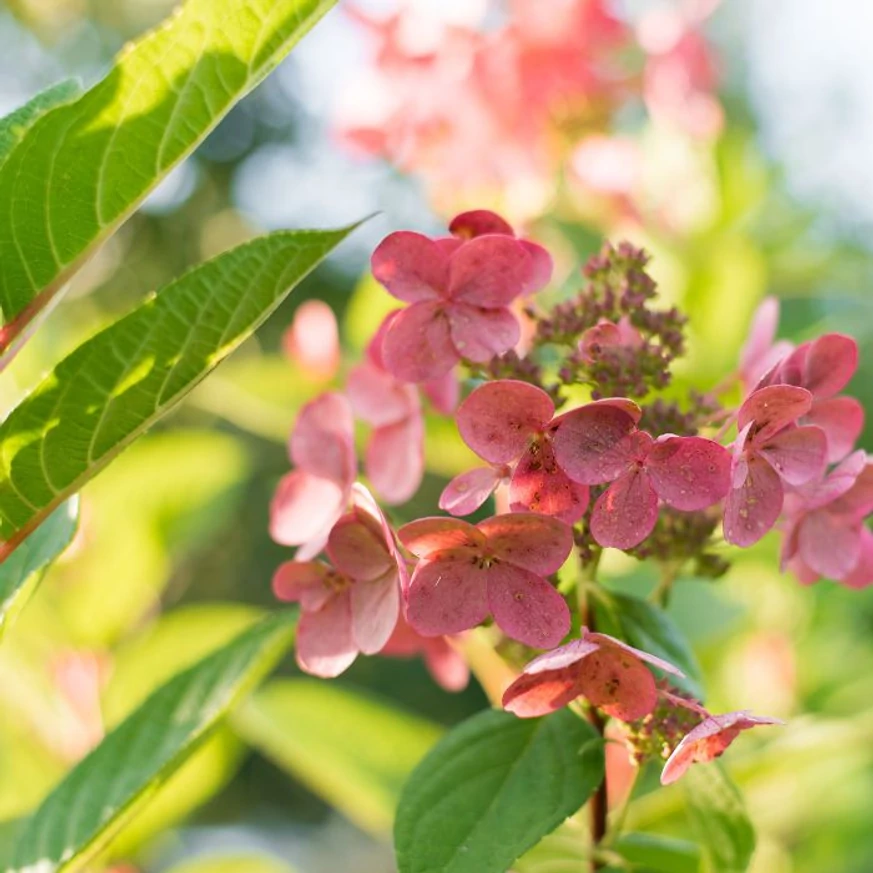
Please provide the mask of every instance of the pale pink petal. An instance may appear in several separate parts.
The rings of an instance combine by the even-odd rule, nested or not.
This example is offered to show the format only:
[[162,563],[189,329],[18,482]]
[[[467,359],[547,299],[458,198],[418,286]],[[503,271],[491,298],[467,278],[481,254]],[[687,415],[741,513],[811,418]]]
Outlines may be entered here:
[[584,515],[589,503],[589,488],[570,479],[557,464],[551,442],[545,439],[533,442],[520,458],[512,475],[510,486],[510,504],[512,512],[533,512],[551,516],[571,524],[576,522]]
[[610,715],[624,721],[633,721],[648,715],[654,708],[657,702],[657,693],[655,679],[652,673],[637,657],[618,647],[604,646],[586,658],[580,666],[578,684],[582,693],[591,703]]
[[508,308],[481,308],[466,303],[458,302],[452,304],[448,311],[450,323],[452,341],[459,356],[470,361],[483,363],[489,361],[493,356],[502,354],[515,346],[519,341],[521,334],[518,319]]
[[338,483],[350,483],[355,477],[356,464],[353,438],[354,424],[351,406],[345,395],[333,392],[323,394],[303,407],[300,412],[291,435],[289,447],[291,460],[296,466],[324,479],[331,479]]
[[523,673],[505,691],[502,700],[503,708],[521,718],[527,718],[543,716],[563,708],[581,694],[577,684],[578,669],[574,666],[533,674]]
[[829,511],[859,520],[873,512],[873,465],[868,456],[867,462],[849,489],[829,506]]
[[408,584],[405,558],[400,554],[393,529],[370,491],[360,483],[355,483],[351,490],[351,500],[353,507],[367,523],[375,523],[381,532],[381,539],[388,551],[395,566],[399,573],[402,587],[405,591]]
[[417,491],[424,475],[424,430],[421,415],[417,412],[396,423],[377,428],[372,432],[365,456],[365,469],[373,487],[387,504],[395,505],[407,502]]
[[540,575],[547,575],[556,571],[563,565],[573,546],[572,527],[557,519],[534,513],[513,512],[486,519],[477,525],[478,530],[486,537],[488,550],[502,562],[507,562]]
[[329,534],[329,529],[327,529],[315,538],[300,545],[295,552],[294,557],[294,561],[299,562],[305,562],[311,560],[325,550]]
[[445,375],[458,361],[458,354],[452,341],[448,316],[441,303],[425,302],[413,305],[402,311],[392,320],[385,333],[382,345],[382,356],[386,369],[398,379],[408,382],[420,382],[435,379]]
[[356,647],[364,654],[371,655],[381,651],[391,636],[400,615],[400,588],[397,572],[392,572],[377,580],[356,582],[350,589],[352,617],[352,636]]
[[680,437],[668,436],[659,439],[649,452],[646,462],[646,471],[659,498],[669,505],[683,511],[696,511],[711,506],[725,497],[731,485],[731,456],[721,445],[702,437]]
[[326,549],[328,556],[335,567],[353,580],[372,580],[382,576],[394,566],[394,561],[390,553],[378,521],[369,517],[366,513],[354,511],[341,517],[331,530]]
[[334,678],[346,670],[354,661],[358,653],[353,641],[350,602],[347,595],[332,597],[321,610],[314,612],[303,612],[298,626],[296,644],[297,661],[301,669],[310,674],[324,678]]
[[853,338],[845,335],[833,333],[822,336],[813,342],[810,346],[804,362],[802,385],[810,391],[817,398],[826,398],[834,396],[847,385],[856,371],[858,364],[858,344]]
[[773,379],[783,361],[793,352],[794,346],[790,341],[780,340],[775,343],[764,356],[745,372],[741,371],[744,387],[748,390],[764,387],[769,384],[773,384]]
[[849,588],[858,589],[864,588],[873,584],[873,533],[866,527],[861,527],[861,546],[859,560],[851,572],[838,581]]
[[867,465],[867,454],[862,450],[858,450],[844,459],[825,476],[820,480],[811,482],[794,490],[793,497],[799,498],[801,508],[810,511],[832,503],[845,494],[852,488]]
[[547,426],[554,413],[554,404],[547,393],[534,385],[514,380],[487,382],[474,390],[458,409],[457,424],[460,435],[468,446],[486,461],[499,464],[514,460],[522,454],[532,436]]
[[492,234],[473,238],[457,249],[449,260],[449,296],[455,301],[467,303],[477,307],[505,307],[523,292],[532,272],[531,257],[518,241],[508,236]]
[[478,236],[489,234],[499,234],[514,237],[514,232],[511,226],[501,217],[492,211],[483,209],[467,211],[456,216],[449,224],[449,231],[454,235],[464,240],[468,240]]
[[824,509],[810,513],[799,523],[797,533],[798,553],[801,560],[819,575],[834,580],[842,579],[854,569],[858,562],[861,552],[861,532],[859,526]]
[[460,395],[460,381],[457,374],[453,369],[440,377],[423,383],[419,386],[435,410],[445,415],[451,415],[455,410],[458,404]]
[[641,650],[633,647],[622,641],[609,635],[595,632],[590,632],[584,627],[581,632],[584,639],[601,647],[616,647],[633,656],[658,668],[663,671],[680,677],[684,676],[683,672],[669,662]]
[[281,478],[270,506],[270,534],[274,541],[283,545],[300,545],[325,537],[345,508],[346,492],[333,481],[308,474],[302,470],[295,470]]
[[336,317],[331,307],[321,300],[313,299],[302,302],[296,310],[291,324],[282,337],[283,350],[289,359],[300,367],[304,374],[314,379],[329,380],[335,375],[339,367],[341,352]]
[[460,653],[443,637],[433,637],[425,640],[424,651],[424,658],[426,666],[437,683],[446,691],[455,692],[462,691],[469,683],[470,671],[466,662]]
[[820,427],[826,434],[828,446],[828,463],[834,463],[845,457],[853,448],[864,427],[865,415],[863,407],[854,397],[840,396],[815,401],[811,409],[803,419],[804,423]]
[[[740,372],[745,376],[755,370],[761,360],[765,358],[773,344],[778,326],[780,308],[779,299],[771,296],[761,301],[753,316],[749,331],[748,337],[740,353]],[[747,378],[746,382],[754,382],[757,378]],[[762,374],[758,372],[757,379]]]
[[429,517],[416,520],[405,525],[399,529],[398,534],[400,541],[407,549],[420,558],[428,558],[435,553],[447,549],[469,548],[478,550],[484,547],[486,537],[474,526],[458,519],[439,517]]
[[471,514],[481,507],[502,481],[504,470],[498,467],[486,467],[471,470],[461,474],[450,481],[442,493],[439,500],[439,508],[455,516],[463,516]]
[[633,432],[635,425],[633,416],[617,405],[589,404],[562,416],[553,437],[554,450],[558,463],[570,478],[583,484],[594,485],[612,481],[624,471],[633,457],[634,444],[626,438]]
[[786,357],[773,372],[768,373],[764,378],[770,384],[784,383],[789,385],[804,386],[805,363],[812,343],[807,341],[796,348]]
[[448,286],[449,276],[448,257],[434,241],[418,233],[407,231],[400,231],[391,234],[382,241],[372,254],[371,263],[372,275],[395,297],[406,302],[414,303],[443,296]]
[[414,385],[400,382],[388,372],[380,369],[370,361],[366,361],[351,370],[347,378],[346,392],[354,412],[357,417],[374,427],[380,427],[401,421],[418,411],[420,404],[417,390]]
[[489,610],[486,588],[486,574],[470,561],[469,554],[464,550],[447,550],[436,554],[434,560],[420,560],[413,574],[409,589],[407,605],[407,620],[414,629],[425,636],[433,636],[458,633],[478,625],[487,617]]
[[334,595],[334,588],[327,582],[332,572],[330,568],[321,562],[307,562],[287,561],[278,567],[272,579],[272,589],[277,599],[288,602],[299,602],[303,611],[316,611],[322,608],[330,597]]
[[368,361],[378,369],[383,371],[386,369],[382,355],[382,347],[385,334],[402,309],[395,309],[387,314],[370,340],[366,348],[366,354]]
[[522,239],[518,241],[530,257],[530,269],[523,285],[523,295],[527,296],[537,293],[549,284],[553,271],[553,260],[548,251],[542,246],[529,240]]
[[792,485],[800,485],[815,479],[821,475],[825,468],[827,449],[827,441],[824,433],[819,427],[805,426],[784,430],[771,438],[768,442],[759,444],[756,451],[771,464],[784,481]]
[[779,474],[763,458],[753,455],[748,458],[746,478],[740,487],[731,488],[725,502],[724,525],[725,539],[730,543],[743,547],[751,546],[773,527],[782,509],[784,494]]
[[488,602],[496,623],[509,637],[532,647],[544,649],[557,646],[570,629],[571,618],[567,603],[555,588],[537,574],[508,563],[497,562],[486,571],[488,580],[487,586]]
[[600,648],[600,643],[591,640],[583,628],[583,633],[579,638],[536,657],[524,667],[524,674],[533,674],[561,670],[577,663]]
[[614,482],[598,499],[594,506],[590,521],[591,535],[600,546],[624,549],[633,548],[647,538],[654,528],[658,515],[658,497],[646,473],[642,470],[633,468]]
[[755,423],[751,439],[756,445],[764,442],[808,412],[812,403],[812,395],[806,389],[791,385],[774,385],[756,390],[743,403],[738,414],[738,429],[742,430],[750,423]]

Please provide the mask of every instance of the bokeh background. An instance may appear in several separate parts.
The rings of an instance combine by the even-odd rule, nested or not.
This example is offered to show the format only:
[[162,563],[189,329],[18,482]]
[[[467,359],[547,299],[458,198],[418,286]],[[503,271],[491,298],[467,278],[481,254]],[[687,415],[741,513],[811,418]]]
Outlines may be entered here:
[[[236,109],[76,278],[73,290],[0,381],[0,404],[7,408],[68,350],[183,269],[265,229],[334,225],[379,213],[290,298],[259,334],[199,388],[172,417],[129,450],[84,491],[81,532],[0,647],[0,842],[79,757],[158,683],[272,606],[270,575],[288,554],[267,536],[268,500],[288,464],[285,442],[299,405],[343,377],[301,355],[289,340],[297,307],[311,297],[329,302],[340,324],[346,370],[391,302],[367,277],[368,254],[383,234],[400,227],[436,233],[453,213],[474,206],[496,208],[552,249],[557,261],[553,298],[579,288],[579,265],[607,239],[628,238],[648,248],[664,300],[684,306],[692,318],[691,352],[678,371],[675,388],[710,388],[733,369],[752,311],[765,294],[782,299],[781,335],[797,341],[829,329],[852,333],[862,345],[862,366],[850,390],[873,409],[873,67],[868,63],[873,7],[856,0],[633,0],[611,3],[588,0],[343,0],[280,68]],[[419,660],[362,659],[340,680],[327,684],[298,679],[289,659],[285,693],[262,703],[275,716],[265,728],[264,710],[247,710],[211,740],[111,848],[106,866],[152,873],[391,871],[390,812],[404,772],[440,731],[486,704],[478,685],[454,696],[438,689]],[[728,762],[759,830],[754,873],[869,873],[873,864],[873,591],[852,592],[826,582],[809,589],[777,571],[777,547],[772,534],[717,582],[681,578],[671,612],[695,645],[715,710],[746,707],[788,719],[787,728],[736,744]],[[39,89],[69,75],[92,83],[124,44],[170,12],[168,0],[8,0],[0,5],[0,112],[9,111]],[[432,512],[444,480],[469,464],[450,422],[429,422],[426,479],[420,495],[394,517]],[[688,837],[680,791],[649,791],[649,779],[629,815],[636,828]],[[628,559],[607,561],[609,584],[643,595],[653,584],[646,571]],[[574,869],[532,859],[524,871]]]

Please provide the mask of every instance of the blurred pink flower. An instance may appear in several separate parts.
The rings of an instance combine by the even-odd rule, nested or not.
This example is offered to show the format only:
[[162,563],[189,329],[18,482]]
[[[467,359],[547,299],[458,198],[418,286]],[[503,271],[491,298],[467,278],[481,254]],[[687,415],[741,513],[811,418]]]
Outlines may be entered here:
[[388,657],[407,658],[421,655],[429,671],[437,683],[447,691],[454,692],[463,690],[469,682],[469,667],[459,651],[453,646],[449,637],[443,636],[421,636],[401,615],[392,635],[380,653]]
[[356,475],[356,462],[352,411],[348,400],[339,393],[326,393],[302,407],[289,441],[289,454],[295,469],[280,480],[270,506],[270,534],[275,541],[283,545],[298,546],[297,559],[304,560],[318,554],[324,546],[331,529],[347,507]]
[[475,526],[452,518],[424,518],[405,525],[398,533],[402,544],[420,559],[410,581],[407,605],[407,619],[414,629],[426,636],[453,634],[478,625],[491,613],[498,626],[510,637],[531,646],[545,649],[555,645],[569,632],[570,616],[565,600],[544,577],[558,570],[572,550],[572,529],[557,519],[529,513],[512,513],[487,519]]
[[780,308],[778,299],[774,297],[766,297],[759,305],[752,318],[747,339],[740,353],[739,374],[745,395],[749,393],[761,379],[794,349],[793,344],[784,340],[776,341]]
[[762,725],[779,725],[784,723],[780,720],[764,716],[756,716],[747,711],[739,711],[720,715],[710,715],[688,733],[679,743],[664,766],[660,780],[663,785],[667,785],[679,779],[693,763],[702,763],[711,761],[719,757],[741,732]]
[[319,300],[309,300],[304,302],[297,308],[292,322],[283,335],[282,340],[283,349],[288,358],[297,365],[305,376],[317,381],[328,381],[334,377],[339,369],[341,352],[340,348],[338,327],[334,313],[330,306]]
[[610,715],[624,721],[634,721],[652,712],[657,702],[658,694],[655,677],[645,664],[650,664],[666,672],[679,676],[684,674],[671,664],[632,647],[608,635],[592,632],[583,627],[578,639],[535,658],[503,694],[503,707],[521,717],[537,717],[556,711],[581,696]]
[[55,656],[49,665],[56,687],[76,718],[65,721],[59,738],[62,754],[70,760],[78,760],[102,740],[105,732],[101,704],[101,692],[109,675],[110,663],[107,656],[95,651],[67,649]]

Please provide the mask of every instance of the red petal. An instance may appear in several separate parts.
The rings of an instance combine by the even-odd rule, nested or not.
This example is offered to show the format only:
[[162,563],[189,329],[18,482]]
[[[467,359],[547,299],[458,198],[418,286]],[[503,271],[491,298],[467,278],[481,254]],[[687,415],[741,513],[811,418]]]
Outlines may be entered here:
[[472,210],[457,215],[449,225],[449,230],[452,234],[465,240],[487,234],[500,234],[514,237],[514,232],[511,226],[499,215],[489,210]]
[[557,464],[550,441],[544,439],[534,442],[522,455],[513,473],[510,488],[511,508],[513,512],[535,512],[555,517],[571,524],[579,520],[584,514],[589,502],[589,487],[572,481]]
[[408,231],[399,231],[389,235],[376,248],[371,259],[372,274],[394,297],[407,302],[414,303],[443,296],[449,281],[449,266],[447,256],[434,241],[420,234]]
[[725,539],[732,544],[743,547],[751,546],[773,527],[781,511],[784,497],[783,489],[779,475],[768,462],[753,453],[748,459],[746,477],[742,485],[729,491],[725,502],[724,531]]
[[574,666],[557,670],[543,672],[531,675],[524,673],[509,686],[503,695],[502,704],[505,709],[522,718],[538,717],[560,710],[581,694],[577,684],[578,669]]
[[579,688],[587,699],[608,714],[624,721],[634,721],[651,713],[657,703],[657,692],[654,676],[637,657],[618,647],[605,646],[584,659],[579,669]]
[[488,550],[501,561],[541,575],[547,575],[557,571],[563,564],[573,547],[572,529],[565,523],[557,519],[534,513],[514,512],[496,516],[479,523],[476,528],[486,537]]
[[803,372],[803,385],[817,398],[826,398],[835,395],[847,385],[856,371],[858,364],[858,344],[853,338],[842,334],[833,333],[825,335],[812,342],[805,358]]
[[658,498],[646,473],[638,468],[634,468],[614,482],[598,499],[591,514],[590,525],[591,533],[596,542],[602,546],[623,549],[633,548],[647,538],[655,526],[658,515]]
[[827,442],[824,432],[818,427],[793,427],[772,437],[766,444],[759,444],[757,450],[774,468],[785,482],[792,485],[801,485],[818,477],[824,472],[827,450]]
[[489,614],[486,590],[486,573],[470,561],[469,555],[465,551],[449,550],[435,554],[433,560],[420,561],[410,583],[407,607],[407,622],[422,635],[431,636],[458,633],[480,624]]
[[757,445],[765,441],[809,411],[812,403],[812,395],[806,389],[790,385],[773,385],[755,391],[743,402],[738,415],[738,430],[743,430],[749,423],[754,422],[752,441]]
[[662,437],[654,445],[646,460],[646,470],[659,497],[667,504],[683,511],[696,511],[711,506],[725,497],[731,485],[731,456],[721,445],[702,437]]

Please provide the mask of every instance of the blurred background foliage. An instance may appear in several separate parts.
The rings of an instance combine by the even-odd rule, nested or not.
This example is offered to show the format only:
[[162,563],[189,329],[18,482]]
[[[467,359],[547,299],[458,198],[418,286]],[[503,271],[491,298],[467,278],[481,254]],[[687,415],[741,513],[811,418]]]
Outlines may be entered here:
[[[177,413],[128,451],[82,493],[82,528],[0,647],[0,843],[66,770],[163,679],[223,642],[273,604],[269,578],[287,553],[267,537],[268,500],[288,464],[285,441],[298,407],[330,383],[290,360],[282,340],[298,306],[310,297],[327,301],[339,317],[347,363],[356,359],[391,301],[366,275],[367,253],[383,234],[400,226],[436,231],[448,216],[432,209],[420,178],[346,149],[335,131],[345,85],[367,61],[362,28],[341,7],[327,18],[285,64],[235,110],[76,278],[71,294],[0,380],[0,402],[7,408],[63,355],[149,291],[191,265],[267,228],[340,224],[379,209],[382,213],[300,288],[248,345],[197,390]],[[522,216],[558,257],[554,296],[579,287],[578,266],[607,237],[629,236],[649,249],[664,298],[687,308],[693,341],[672,390],[712,386],[733,367],[753,309],[766,292],[783,300],[782,335],[797,341],[824,330],[850,331],[862,345],[862,366],[850,390],[873,409],[873,332],[870,167],[873,133],[857,117],[873,118],[873,83],[860,42],[873,21],[853,0],[831,3],[824,18],[814,0],[767,4],[726,0],[705,26],[718,53],[724,125],[713,137],[691,138],[644,118],[635,128],[658,209],[635,221],[566,184],[550,209]],[[154,798],[146,814],[123,832],[105,860],[118,873],[261,873],[392,870],[388,835],[394,800],[405,773],[445,727],[484,706],[485,696],[475,683],[459,696],[440,691],[418,660],[360,659],[341,680],[327,684],[300,678],[291,666],[242,708]],[[759,831],[754,873],[866,873],[873,868],[873,591],[853,592],[825,582],[807,590],[780,573],[772,534],[718,582],[680,579],[671,611],[698,653],[714,710],[743,706],[790,720],[764,744],[744,739],[728,761]],[[171,11],[169,0],[8,0],[0,5],[0,111],[11,109],[41,87],[70,74],[93,82],[124,43]],[[396,509],[397,520],[432,512],[444,479],[467,466],[470,458],[449,421],[428,422],[426,483],[412,504]],[[690,837],[681,789],[657,790],[647,777],[628,818],[635,829]],[[611,586],[643,596],[654,583],[647,570],[620,555],[605,563]],[[634,21],[654,4],[637,0],[615,6]],[[564,870],[547,853],[524,870]],[[465,4],[426,0],[449,16]],[[669,227],[652,216],[671,211]],[[873,450],[870,425],[861,445]],[[506,205],[497,195],[481,206]]]

